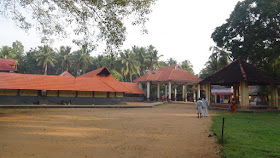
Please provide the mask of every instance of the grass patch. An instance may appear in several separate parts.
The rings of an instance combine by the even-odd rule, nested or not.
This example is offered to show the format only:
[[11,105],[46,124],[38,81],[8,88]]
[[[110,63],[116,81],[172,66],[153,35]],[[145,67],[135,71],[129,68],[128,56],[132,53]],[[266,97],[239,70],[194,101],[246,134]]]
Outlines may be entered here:
[[248,158],[265,157],[280,157],[280,149],[279,151],[280,143],[280,113],[267,112],[265,113],[240,113],[232,114],[228,112],[217,112],[217,116],[213,116],[213,122],[212,131],[216,133],[218,141],[221,143],[221,138],[222,118],[225,118],[224,138],[224,142],[222,145],[222,157],[227,158],[244,157]]

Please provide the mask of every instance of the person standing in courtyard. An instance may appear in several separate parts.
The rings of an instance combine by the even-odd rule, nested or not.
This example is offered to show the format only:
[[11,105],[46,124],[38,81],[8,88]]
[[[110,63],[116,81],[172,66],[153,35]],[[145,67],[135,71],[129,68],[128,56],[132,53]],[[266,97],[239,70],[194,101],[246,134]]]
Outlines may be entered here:
[[231,112],[234,113],[235,113],[237,108],[235,99],[233,98],[231,102]]
[[203,98],[202,100],[203,102],[203,111],[202,115],[203,117],[207,117],[208,115],[208,111],[209,101],[208,100]]
[[206,105],[205,100],[206,99],[202,98],[202,117],[205,117],[205,111]]
[[202,98],[199,98],[196,104],[197,112],[197,116],[198,114],[197,118],[201,118],[202,116],[202,111],[203,103],[201,99]]

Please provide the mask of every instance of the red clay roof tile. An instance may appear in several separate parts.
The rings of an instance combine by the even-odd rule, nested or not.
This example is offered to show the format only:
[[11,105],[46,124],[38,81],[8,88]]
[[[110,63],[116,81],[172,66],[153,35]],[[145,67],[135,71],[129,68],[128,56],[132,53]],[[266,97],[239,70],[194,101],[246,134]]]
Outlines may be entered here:
[[75,77],[68,72],[69,71],[64,71],[64,72],[59,75],[59,76],[70,77]]
[[121,82],[124,86],[130,90],[130,92],[128,93],[133,94],[146,94],[144,91],[139,88],[137,83],[125,82]]
[[[101,72],[106,74],[111,71],[106,68],[101,68],[103,69],[98,69],[91,72],[87,73],[86,77],[66,77],[61,75],[59,76],[47,75],[25,74],[14,73],[0,72],[0,89],[19,89],[42,90],[60,90],[83,91],[92,91],[115,92],[123,92],[137,94],[143,94],[144,92],[140,89],[139,89],[137,85],[131,84],[125,84],[123,81],[122,83],[113,77],[111,74],[107,75],[102,74],[98,75]],[[65,75],[68,76],[68,72],[64,72]]]
[[6,59],[0,58],[0,71],[17,71],[17,65],[16,60],[10,59]]
[[172,66],[163,67],[153,71],[154,72],[149,71],[149,74],[145,74],[142,76],[134,80],[135,81],[171,81],[169,80],[176,81],[195,82],[198,82],[202,80],[198,77],[190,73],[183,69],[176,69],[176,65],[172,65]]

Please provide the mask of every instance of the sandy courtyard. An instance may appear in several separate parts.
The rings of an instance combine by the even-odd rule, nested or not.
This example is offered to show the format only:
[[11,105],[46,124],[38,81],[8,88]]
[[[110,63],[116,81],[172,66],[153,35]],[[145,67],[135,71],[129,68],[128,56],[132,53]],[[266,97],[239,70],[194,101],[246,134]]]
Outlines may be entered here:
[[46,158],[82,158],[86,157],[95,158],[164,158],[205,157],[209,158],[214,157],[219,157],[219,155],[215,154],[217,145],[214,138],[207,138],[211,124],[211,117],[196,119],[194,104],[174,104],[164,105],[152,108],[111,108],[103,109],[99,108],[83,109],[74,108],[68,109],[64,108],[58,109],[0,109],[0,158],[11,158],[18,157],[23,158],[27,157]]

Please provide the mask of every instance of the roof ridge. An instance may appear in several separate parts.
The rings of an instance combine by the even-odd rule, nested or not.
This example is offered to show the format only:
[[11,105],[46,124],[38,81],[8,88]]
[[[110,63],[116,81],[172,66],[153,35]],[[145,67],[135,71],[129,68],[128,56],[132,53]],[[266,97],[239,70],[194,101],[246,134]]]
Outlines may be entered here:
[[[116,91],[116,89],[112,87],[108,84],[102,80],[97,77],[97,79],[101,81],[105,84],[111,88],[115,91]],[[93,76],[92,78],[94,78]],[[99,77],[100,77],[100,76],[99,75]]]
[[159,73],[158,77],[157,75],[157,81],[159,77],[160,76],[162,71],[158,71]]
[[238,59],[235,60],[231,63],[219,70],[218,70],[215,72],[209,75],[209,76],[202,80],[202,81],[208,79],[209,78],[220,71],[228,67],[235,62],[237,62]]
[[174,70],[176,69],[172,69],[171,72],[168,77],[168,80],[170,80],[170,77],[173,72],[173,70]]
[[247,80],[247,76],[242,64],[240,59],[238,59],[240,67],[241,72],[243,77],[244,77],[245,80]]

